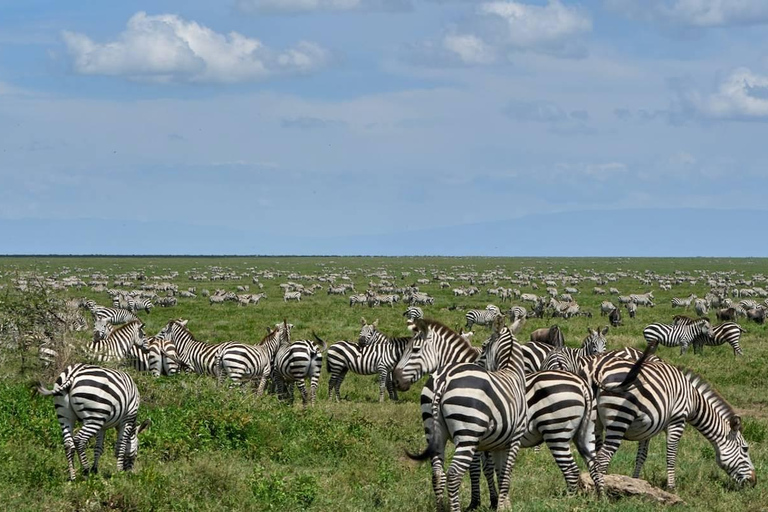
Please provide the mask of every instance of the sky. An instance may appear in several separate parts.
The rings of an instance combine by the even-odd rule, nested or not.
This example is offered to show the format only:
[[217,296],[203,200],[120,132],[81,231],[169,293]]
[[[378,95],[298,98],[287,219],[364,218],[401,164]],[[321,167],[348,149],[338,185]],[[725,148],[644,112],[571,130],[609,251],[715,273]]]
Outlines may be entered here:
[[[291,253],[335,252],[332,240],[406,239],[414,233],[471,233],[471,226],[489,226],[587,212],[590,219],[626,217],[628,222],[642,222],[643,211],[703,211],[731,221],[739,236],[764,236],[768,166],[768,3],[764,0],[580,0],[475,1],[465,0],[271,0],[80,2],[0,0],[0,227],[0,253],[91,251],[104,236],[104,253],[155,253],[156,241],[165,238],[162,252],[259,253],[255,240],[288,240]],[[768,240],[744,253],[750,256],[768,255]],[[685,215],[686,222],[664,236],[678,237],[695,216]],[[410,244],[402,250],[430,255],[431,248]],[[60,236],[46,236],[51,229],[66,231],[70,244]],[[613,253],[598,242],[593,255]],[[353,254],[373,252],[373,246],[360,246]],[[474,254],[471,240],[464,240],[466,254]],[[582,226],[587,237],[597,226]],[[108,226],[101,235],[92,226]]]

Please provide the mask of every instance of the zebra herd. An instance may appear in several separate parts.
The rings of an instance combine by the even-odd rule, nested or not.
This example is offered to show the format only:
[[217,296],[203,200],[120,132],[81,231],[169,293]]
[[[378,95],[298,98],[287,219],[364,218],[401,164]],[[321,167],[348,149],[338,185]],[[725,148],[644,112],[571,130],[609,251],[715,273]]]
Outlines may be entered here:
[[[182,370],[229,380],[233,386],[253,381],[257,396],[263,394],[270,379],[278,395],[292,401],[294,384],[299,388],[304,406],[315,403],[325,352],[329,400],[341,401],[340,388],[347,374],[378,375],[379,401],[396,396],[428,374],[419,403],[428,446],[421,453],[409,454],[416,460],[431,460],[433,489],[439,509],[446,494],[451,510],[460,510],[459,491],[463,474],[469,471],[472,488],[472,507],[480,504],[480,475],[486,476],[493,505],[509,505],[511,476],[519,448],[547,444],[564,478],[569,494],[576,491],[579,473],[570,445],[573,441],[600,494],[610,461],[623,440],[639,441],[634,476],[639,476],[648,451],[649,440],[660,432],[667,431],[667,486],[674,489],[677,448],[684,425],[689,422],[713,444],[717,462],[737,483],[753,483],[757,480],[742,432],[741,420],[730,405],[699,376],[666,363],[653,353],[658,345],[680,347],[683,354],[690,344],[699,353],[704,345],[729,344],[738,356],[742,353],[738,338],[744,330],[732,321],[713,327],[707,318],[674,317],[672,324],[651,323],[643,333],[649,347],[643,352],[630,348],[607,351],[607,327],[589,330],[579,349],[569,348],[556,325],[532,336],[532,341],[521,343],[516,338],[526,320],[525,308],[510,309],[511,325],[496,306],[466,312],[466,329],[477,325],[489,327],[491,334],[481,347],[473,346],[467,337],[434,320],[425,319],[422,308],[410,305],[403,315],[411,335],[393,338],[379,330],[378,320],[369,324],[363,317],[356,342],[340,341],[329,345],[313,332],[313,339],[290,341],[292,325],[285,320],[268,329],[263,339],[255,345],[236,342],[210,343],[195,339],[185,319],[172,319],[154,336],[146,336],[142,320],[120,308],[105,308],[87,300],[82,305],[94,315],[94,337],[87,352],[95,363],[123,361],[139,370],[170,376]],[[75,479],[74,454],[78,454],[84,473],[97,471],[106,428],[118,428],[116,452],[119,470],[132,468],[138,449],[138,435],[147,425],[136,427],[139,395],[131,376],[122,371],[79,363],[66,367],[51,390],[38,385],[39,393],[54,397],[56,413],[62,430],[70,479]],[[93,465],[89,466],[84,451],[89,439],[96,436]],[[450,440],[457,446],[449,468],[445,470],[445,445]],[[73,427],[78,420],[84,424],[76,435]]]

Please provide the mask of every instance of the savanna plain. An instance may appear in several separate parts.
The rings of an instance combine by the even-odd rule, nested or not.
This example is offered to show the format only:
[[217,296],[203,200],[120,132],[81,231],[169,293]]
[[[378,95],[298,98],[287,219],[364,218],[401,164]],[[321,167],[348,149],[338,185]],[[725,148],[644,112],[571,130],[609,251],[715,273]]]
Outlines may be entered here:
[[[424,379],[393,401],[378,402],[378,377],[347,374],[341,387],[342,402],[328,400],[328,370],[323,367],[316,405],[303,407],[299,396],[293,404],[282,403],[273,393],[256,398],[251,386],[235,390],[211,377],[188,374],[157,377],[127,369],[141,391],[140,421],[151,417],[152,426],[140,435],[139,453],[133,472],[117,472],[111,447],[116,431],[108,431],[99,474],[68,481],[60,428],[50,398],[34,394],[31,384],[40,381],[50,387],[67,360],[44,366],[38,359],[35,343],[13,344],[5,333],[0,346],[0,509],[18,511],[125,510],[244,510],[433,511],[430,465],[408,460],[404,451],[419,452],[426,446],[417,402]],[[148,335],[158,333],[171,319],[184,318],[197,339],[210,342],[237,341],[256,344],[270,327],[284,319],[294,324],[291,339],[312,339],[312,331],[329,343],[357,339],[363,317],[389,336],[408,336],[403,303],[374,307],[349,305],[349,296],[327,294],[328,277],[347,275],[359,294],[385,279],[400,288],[426,279],[418,287],[434,298],[434,305],[421,306],[426,316],[457,330],[465,324],[466,310],[495,304],[505,311],[515,304],[530,306],[515,298],[504,303],[486,290],[500,286],[545,296],[545,280],[554,280],[562,293],[564,276],[579,290],[573,299],[593,317],[529,319],[517,339],[524,343],[533,329],[559,324],[568,346],[578,347],[589,329],[608,326],[608,318],[600,315],[600,303],[617,297],[593,294],[594,286],[615,287],[624,295],[653,291],[656,307],[641,307],[633,320],[623,311],[623,324],[607,331],[608,350],[629,346],[644,349],[643,328],[651,322],[671,322],[673,314],[696,314],[671,306],[671,297],[706,296],[711,276],[725,277],[739,289],[738,280],[766,287],[768,259],[492,258],[220,257],[0,257],[0,310],[6,318],[34,313],[39,301],[87,298],[108,306],[112,301],[106,291],[95,291],[89,282],[106,278],[109,288],[127,276],[144,275],[143,283],[172,282],[181,290],[196,288],[195,298],[179,298],[176,306],[139,314]],[[681,441],[677,467],[677,494],[686,502],[678,510],[745,511],[768,510],[768,395],[766,327],[741,317],[743,357],[736,357],[729,346],[705,347],[702,355],[661,346],[656,355],[702,374],[741,415],[758,481],[755,487],[738,488],[716,464],[713,446],[689,425]],[[513,510],[548,511],[601,510],[650,511],[667,507],[642,498],[598,498],[591,494],[567,495],[563,478],[546,446],[539,451],[521,449],[513,474],[511,498]],[[666,481],[664,437],[653,438],[642,477],[661,488]],[[246,284],[250,293],[267,293],[258,304],[240,305],[235,300],[213,305],[200,291],[221,289],[234,292]],[[637,443],[624,441],[607,472],[631,475]],[[35,292],[20,292],[18,282],[59,282],[66,277],[79,277],[85,285]],[[284,302],[281,282],[322,285],[299,302]],[[454,296],[453,288],[470,286],[469,277],[480,292],[472,296]],[[478,346],[490,335],[489,327],[475,326],[473,343]],[[87,343],[92,331],[62,333],[76,343]],[[469,481],[465,478],[461,503],[469,504]],[[670,290],[660,289],[659,282],[674,282]],[[530,285],[511,283],[529,275]],[[483,504],[488,505],[488,494],[483,482]],[[451,287],[439,287],[447,279]]]

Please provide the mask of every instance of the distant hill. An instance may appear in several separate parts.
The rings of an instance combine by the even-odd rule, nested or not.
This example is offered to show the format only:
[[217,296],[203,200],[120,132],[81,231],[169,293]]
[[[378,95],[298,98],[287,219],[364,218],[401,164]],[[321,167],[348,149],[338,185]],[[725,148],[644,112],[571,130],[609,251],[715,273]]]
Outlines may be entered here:
[[612,211],[587,211],[527,216],[523,218],[378,235],[301,237],[267,235],[258,231],[164,222],[112,221],[89,219],[59,221],[34,219],[0,220],[0,254],[202,254],[390,255],[501,256],[701,256],[768,257],[768,241],[763,220],[768,212],[750,210],[673,209]]

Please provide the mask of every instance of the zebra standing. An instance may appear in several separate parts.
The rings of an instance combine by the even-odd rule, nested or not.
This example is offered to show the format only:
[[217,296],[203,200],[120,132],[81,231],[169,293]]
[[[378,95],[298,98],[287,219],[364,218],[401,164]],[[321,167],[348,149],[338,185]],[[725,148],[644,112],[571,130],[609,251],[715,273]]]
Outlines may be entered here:
[[97,305],[92,301],[88,301],[88,308],[93,317],[94,323],[94,340],[103,339],[106,335],[107,325],[116,325],[139,320],[138,317],[126,309],[118,308],[111,308]]
[[139,297],[129,296],[127,302],[129,312],[136,313],[140,310],[142,310],[149,314],[151,313],[151,310],[154,306],[151,300],[147,298],[143,298]]
[[669,347],[681,346],[681,355],[686,352],[689,344],[698,336],[704,335],[709,336],[711,332],[711,325],[708,318],[704,317],[695,320],[689,324],[681,325],[672,325],[660,323],[653,323],[647,326],[643,332],[643,336],[648,344],[657,343]]
[[421,308],[417,306],[409,306],[403,314],[407,319],[414,320],[419,318],[423,318],[424,314]]
[[165,340],[173,343],[176,347],[180,359],[184,365],[196,373],[207,375],[216,375],[216,356],[221,344],[210,344],[196,340],[190,331],[186,327],[188,320],[176,319],[170,321],[160,332],[158,336]]
[[243,379],[254,380],[258,378],[256,395],[260,397],[265,388],[267,380],[272,374],[272,362],[279,348],[290,343],[289,338],[289,330],[284,320],[282,329],[278,327],[270,330],[268,334],[255,346],[235,342],[220,344],[216,357],[216,372],[220,381],[228,377],[236,385],[242,384]]
[[300,291],[286,291],[283,296],[284,302],[288,302],[290,300],[294,300],[298,302],[302,301],[301,300],[302,292]]
[[421,454],[408,454],[413,460],[442,459],[447,439],[452,439],[456,447],[447,476],[442,470],[442,465],[433,468],[433,486],[439,510],[442,504],[443,488],[447,485],[451,512],[460,512],[459,490],[463,474],[471,465],[478,451],[492,452],[499,479],[499,508],[510,506],[509,495],[511,473],[528,422],[528,408],[526,399],[525,378],[521,349],[513,334],[500,317],[495,323],[492,336],[486,345],[488,372],[472,362],[452,365],[441,376],[432,401],[432,432],[427,434],[428,447]]
[[[149,419],[136,429],[136,422],[140,399],[137,387],[129,375],[121,371],[84,364],[77,364],[66,367],[56,380],[53,390],[49,390],[40,383],[36,389],[42,396],[53,396],[54,405],[63,436],[64,446],[68,463],[69,480],[75,480],[74,455],[77,451],[84,474],[97,473],[99,460],[103,452],[103,444],[105,431],[110,428],[117,428],[117,440],[115,449],[118,471],[128,470],[132,469],[138,450],[138,434],[149,425]],[[89,440],[96,435],[93,465],[89,468],[85,450]],[[80,420],[83,424],[78,432],[74,435],[75,423]]]
[[[699,376],[689,370],[681,370],[658,359],[634,362],[617,358],[605,358],[604,363],[597,368],[596,379],[602,389],[597,398],[598,431],[605,429],[605,440],[597,454],[597,463],[600,471],[604,473],[623,439],[639,441],[633,477],[638,478],[646,458],[650,439],[665,430],[667,439],[667,488],[675,489],[675,467],[678,447],[686,422],[695,427],[714,447],[717,463],[738,483],[756,483],[755,469],[748,454],[748,447],[742,433],[741,419],[724,399]],[[606,387],[609,382],[626,382],[630,373],[639,368],[639,372],[630,386]],[[649,345],[648,349],[653,349],[656,345]]]
[[[274,363],[275,369],[274,374],[277,388],[282,396],[287,397],[292,403],[293,399],[293,383],[295,382],[301,393],[304,406],[308,403],[314,404],[316,399],[316,393],[319,381],[322,364],[322,353],[327,347],[326,343],[313,333],[317,341],[321,343],[321,348],[309,340],[299,340],[289,344],[281,345],[275,356]],[[310,378],[310,392],[308,397],[305,382],[306,378]]]
[[330,375],[329,384],[329,400],[335,397],[336,401],[340,401],[340,387],[348,371],[362,375],[379,374],[379,401],[383,402],[386,388],[391,400],[397,400],[397,394],[392,381],[391,372],[401,357],[406,345],[412,337],[405,337],[391,338],[378,331],[375,324],[367,324],[363,318],[359,344],[355,344],[345,341],[340,341],[328,347],[326,365]]
[[679,298],[675,297],[671,299],[671,305],[673,308],[678,307],[683,307],[686,309],[691,306],[691,303],[696,299],[698,295],[692,294],[686,298]]
[[501,314],[499,308],[493,305],[488,305],[485,310],[481,310],[473,309],[468,311],[465,316],[466,320],[466,329],[470,330],[474,324],[487,326],[492,325],[495,318]]
[[513,306],[508,310],[507,314],[509,318],[512,323],[521,318],[527,318],[527,311],[525,307],[519,306]]
[[[694,353],[703,354],[703,346],[719,346],[727,342],[732,347],[735,356],[742,356],[743,352],[740,346],[740,338],[742,333],[747,331],[735,322],[725,322],[721,324],[713,326],[709,335],[701,335],[693,339]],[[682,325],[694,323],[694,319],[683,316],[675,316],[673,322],[677,325]]]
[[[606,348],[606,340],[605,335],[608,331],[608,327],[604,327],[601,331],[588,328],[588,336],[583,340],[581,348],[576,349],[564,346],[557,347],[548,354],[541,366],[541,370],[557,369],[567,371],[575,374],[579,374],[582,368],[588,360],[593,356],[605,352]],[[553,361],[557,361],[556,365]]]
[[349,303],[350,307],[354,306],[356,304],[365,305],[367,302],[367,296],[364,294],[354,294],[349,296]]
[[140,320],[133,320],[109,332],[103,340],[93,340],[87,348],[87,354],[89,358],[97,362],[118,361],[125,361],[129,356],[143,358],[144,356],[139,355],[145,343],[143,341],[145,337],[143,329],[144,325]]

